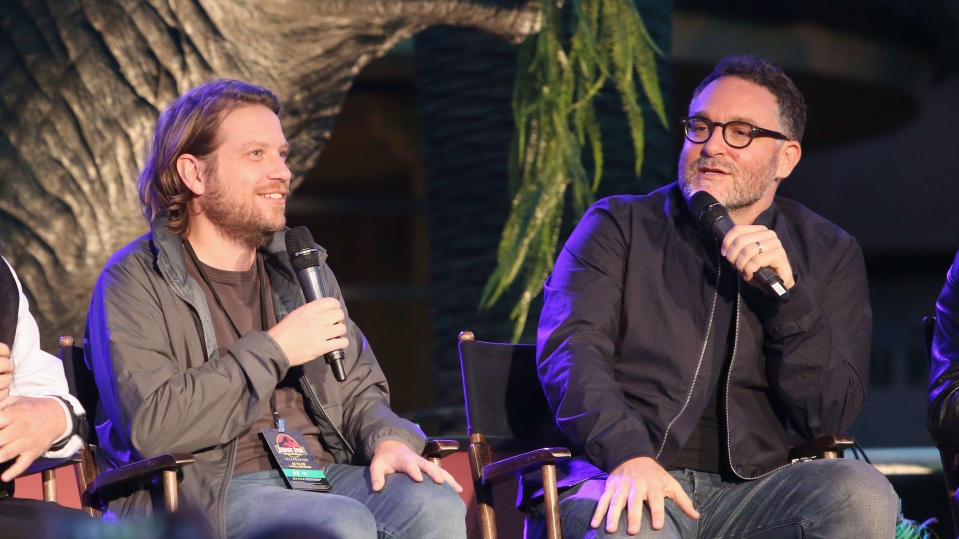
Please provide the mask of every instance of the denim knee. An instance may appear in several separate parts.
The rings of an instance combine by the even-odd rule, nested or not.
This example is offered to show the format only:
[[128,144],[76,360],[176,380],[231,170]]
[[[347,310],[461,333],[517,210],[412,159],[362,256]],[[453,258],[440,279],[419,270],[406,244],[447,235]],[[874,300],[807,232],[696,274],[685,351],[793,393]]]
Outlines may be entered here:
[[[367,507],[353,499],[337,496],[337,501],[334,518],[328,518],[314,524],[318,528],[319,536],[324,537],[332,537],[346,539],[362,537],[372,537],[376,534],[377,524],[374,517]],[[326,502],[333,496],[319,495],[326,496]]]
[[402,501],[403,509],[396,510],[406,513],[406,526],[401,530],[384,530],[381,522],[380,530],[389,536],[417,538],[450,538],[465,537],[465,525],[466,507],[458,493],[447,483],[438,484],[427,476],[422,482],[415,482],[404,474],[392,474],[387,481],[387,488],[391,487]]
[[871,464],[853,459],[835,459],[830,476],[837,492],[836,503],[851,515],[859,515],[865,520],[886,519],[894,523],[898,513],[899,499],[892,486],[883,474]]
[[882,473],[869,463],[853,459],[829,459],[818,462],[822,478],[830,487],[828,493],[830,506],[834,508],[819,524],[829,529],[842,530],[856,530],[860,537],[893,537],[899,510],[899,499],[892,486]]

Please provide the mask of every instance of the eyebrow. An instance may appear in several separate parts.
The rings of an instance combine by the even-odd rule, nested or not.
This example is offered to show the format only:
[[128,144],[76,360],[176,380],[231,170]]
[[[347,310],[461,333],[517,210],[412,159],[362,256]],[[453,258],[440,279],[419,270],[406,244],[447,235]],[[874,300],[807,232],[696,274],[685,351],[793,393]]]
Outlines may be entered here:
[[[262,147],[268,147],[272,144],[264,141],[250,141],[245,143],[240,146],[240,150],[244,151],[251,148]],[[283,141],[285,142],[278,147],[282,150],[290,150],[290,144],[288,141]]]
[[[735,116],[723,123],[733,122],[735,121],[747,123],[754,126],[761,127],[761,125],[755,120],[751,118],[742,116]],[[691,113],[690,116],[701,117],[711,121],[714,121],[709,115],[704,112],[700,111],[701,112]]]

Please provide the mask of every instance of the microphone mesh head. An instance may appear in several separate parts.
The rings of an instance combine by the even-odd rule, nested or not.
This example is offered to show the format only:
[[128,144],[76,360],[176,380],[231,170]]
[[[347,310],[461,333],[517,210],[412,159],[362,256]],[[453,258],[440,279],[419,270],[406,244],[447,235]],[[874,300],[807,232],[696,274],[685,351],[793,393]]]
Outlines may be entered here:
[[727,215],[725,207],[721,204],[709,193],[705,191],[699,191],[688,199],[688,206],[694,218],[704,230],[709,230],[716,221]]
[[287,252],[294,270],[299,271],[309,267],[317,266],[320,264],[319,255],[319,251],[308,228],[304,226],[299,226],[287,231],[285,240]]

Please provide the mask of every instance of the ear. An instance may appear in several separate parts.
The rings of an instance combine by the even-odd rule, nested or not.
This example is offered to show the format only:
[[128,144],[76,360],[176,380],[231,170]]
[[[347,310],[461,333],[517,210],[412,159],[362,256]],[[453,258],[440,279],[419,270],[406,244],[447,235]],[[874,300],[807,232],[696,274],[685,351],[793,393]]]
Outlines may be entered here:
[[787,178],[798,163],[801,157],[801,146],[798,141],[788,140],[783,143],[779,150],[779,158],[775,177],[779,179]]
[[202,175],[204,164],[201,159],[191,154],[181,154],[176,161],[176,168],[179,175],[185,186],[196,196],[201,196],[205,191],[205,184]]

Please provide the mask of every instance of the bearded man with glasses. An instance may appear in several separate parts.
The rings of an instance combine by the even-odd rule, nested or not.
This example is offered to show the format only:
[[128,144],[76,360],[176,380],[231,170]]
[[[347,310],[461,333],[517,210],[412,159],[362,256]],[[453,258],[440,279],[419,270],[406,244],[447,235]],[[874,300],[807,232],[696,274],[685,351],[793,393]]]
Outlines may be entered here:
[[[890,484],[873,466],[850,458],[789,462],[789,443],[844,431],[859,413],[865,399],[871,334],[871,314],[862,251],[852,236],[796,202],[776,196],[776,189],[800,161],[806,102],[790,78],[763,59],[749,56],[724,58],[694,92],[683,127],[686,139],[678,162],[678,181],[643,196],[615,196],[596,202],[567,241],[547,282],[537,341],[539,376],[559,427],[581,451],[560,474],[560,506],[564,536],[577,537],[894,537],[898,500]],[[702,226],[694,201],[713,196],[728,214],[719,233]],[[754,278],[761,271],[776,273],[786,294],[774,295]],[[537,508],[536,490],[526,485],[526,503]]]

